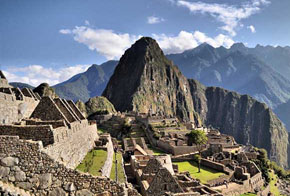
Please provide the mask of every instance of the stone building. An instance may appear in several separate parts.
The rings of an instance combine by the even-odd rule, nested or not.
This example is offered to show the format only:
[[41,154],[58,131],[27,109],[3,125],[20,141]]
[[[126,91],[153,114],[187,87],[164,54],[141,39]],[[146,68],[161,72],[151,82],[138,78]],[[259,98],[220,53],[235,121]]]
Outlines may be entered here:
[[19,123],[7,125],[0,125],[0,135],[13,135],[18,136],[22,139],[38,141],[41,141],[44,147],[43,151],[56,160],[63,162],[66,166],[74,168],[80,163],[89,150],[93,148],[97,139],[98,141],[97,127],[95,123],[89,123],[78,109],[73,102],[58,98],[53,99],[49,97],[43,97],[31,115],[29,119],[25,119]]
[[12,88],[11,84],[10,86],[8,82],[8,81],[2,71],[0,69],[0,87],[3,88],[1,87],[8,88]]
[[213,190],[206,186],[201,184],[196,180],[191,178],[189,174],[182,173],[178,173],[178,167],[172,163],[169,155],[160,155],[156,156],[150,155],[135,155],[131,157],[131,169],[134,174],[138,186],[142,195],[146,196],[150,196],[152,195],[156,196],[171,195],[178,195],[182,196],[189,195],[193,196],[196,195],[220,195],[219,193]]
[[30,89],[26,89],[26,88],[21,90],[18,88],[14,88],[8,84],[8,82],[2,71],[0,69],[0,125],[3,124],[10,124],[18,122],[25,118],[28,118],[31,114],[39,102],[40,98],[38,94],[36,94]]

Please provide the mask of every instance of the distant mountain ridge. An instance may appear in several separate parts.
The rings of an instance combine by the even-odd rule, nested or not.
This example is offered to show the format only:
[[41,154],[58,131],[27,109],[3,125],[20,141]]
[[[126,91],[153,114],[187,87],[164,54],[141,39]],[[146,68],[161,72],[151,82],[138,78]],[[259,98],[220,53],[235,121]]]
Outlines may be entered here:
[[[202,44],[196,48],[184,52],[180,54],[174,54],[166,56],[177,64],[186,77],[196,79],[206,86],[217,86],[238,92],[242,94],[248,94],[265,103],[272,108],[274,108],[290,99],[290,80],[282,72],[282,67],[280,72],[276,70],[279,63],[275,63],[275,60],[272,60],[273,64],[269,64],[266,58],[262,58],[259,51],[259,48],[264,51],[267,47],[258,46],[255,48],[247,48],[241,43],[234,44],[229,50],[223,47],[215,48],[207,44]],[[271,47],[271,51],[279,50],[281,49],[278,48]],[[286,47],[282,50],[289,51]],[[289,62],[290,60],[290,52],[289,54]]]
[[[265,103],[274,109],[279,105],[286,102],[290,99],[290,79],[287,78],[290,73],[290,47],[284,47],[262,46],[258,45],[254,48],[249,48],[241,43],[236,43],[229,49],[222,47],[215,48],[205,43],[193,49],[182,52],[184,53],[167,55],[179,68],[186,77],[196,79],[206,86],[217,86],[239,92],[242,94],[248,94]],[[53,86],[61,97],[85,101],[92,97],[101,95],[118,62],[119,61],[109,61],[99,65],[93,65],[84,73],[78,74],[67,81]]]
[[15,88],[21,88],[19,89],[28,88],[33,89],[36,88],[31,85],[25,83],[17,82],[10,82],[9,84]]
[[108,81],[113,73],[113,72],[118,61],[108,61],[100,65],[95,65],[97,64],[92,65],[86,72],[78,74],[66,81],[61,83],[54,86],[53,87],[58,95],[63,98],[67,99],[71,99],[75,101],[80,100],[84,102],[86,102],[89,98],[101,95],[106,86]]

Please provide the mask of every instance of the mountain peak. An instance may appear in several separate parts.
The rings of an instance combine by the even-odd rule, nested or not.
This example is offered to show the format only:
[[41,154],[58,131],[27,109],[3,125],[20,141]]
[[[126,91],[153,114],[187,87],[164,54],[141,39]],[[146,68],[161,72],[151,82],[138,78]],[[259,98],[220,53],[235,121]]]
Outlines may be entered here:
[[[121,58],[103,94],[115,107],[119,111],[134,111],[143,113],[147,113],[151,112],[158,115],[169,116],[177,116],[184,120],[194,120],[193,113],[194,110],[192,100],[188,91],[188,82],[187,80],[173,63],[165,57],[157,42],[153,38],[143,37],[134,43],[125,53]],[[184,100],[184,105],[177,104],[176,99]]]
[[[149,37],[143,37],[138,40],[126,51],[124,55],[126,56],[129,53],[133,53],[137,55],[143,55],[147,52],[153,53],[156,55],[164,55],[156,40],[153,39]],[[121,58],[120,61],[122,60]]]
[[236,42],[238,43],[234,43],[231,47],[230,49],[237,50],[245,49],[247,47],[241,42]]

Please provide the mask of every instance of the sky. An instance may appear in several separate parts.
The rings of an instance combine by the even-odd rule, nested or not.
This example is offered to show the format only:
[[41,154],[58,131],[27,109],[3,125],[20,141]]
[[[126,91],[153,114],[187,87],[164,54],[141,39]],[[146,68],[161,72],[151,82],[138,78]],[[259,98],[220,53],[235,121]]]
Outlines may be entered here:
[[43,82],[53,85],[65,81],[74,75],[85,71],[91,64],[99,64],[112,59],[118,60],[124,52],[128,48],[138,39],[143,36],[149,36],[155,38],[166,54],[179,53],[196,47],[200,44],[206,42],[215,47],[223,46],[229,48],[234,42],[242,42],[249,47],[254,47],[258,44],[263,45],[283,46],[290,45],[290,0],[204,0],[84,0],[48,0],[44,1],[34,0],[0,0],[0,67],[10,82],[23,82],[36,86]]

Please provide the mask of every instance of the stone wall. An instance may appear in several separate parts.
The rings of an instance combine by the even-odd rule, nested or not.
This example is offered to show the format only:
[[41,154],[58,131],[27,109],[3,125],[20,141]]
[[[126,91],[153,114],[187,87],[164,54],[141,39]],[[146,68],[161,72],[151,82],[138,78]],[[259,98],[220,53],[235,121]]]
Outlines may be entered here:
[[112,140],[110,135],[108,135],[110,134],[106,135],[107,144],[106,142],[107,157],[106,160],[102,168],[102,176],[108,177],[109,179],[111,172],[112,166],[114,159],[113,160],[114,153],[114,149]]
[[42,141],[43,145],[46,146],[50,144],[53,144],[55,140],[54,141],[53,131],[52,127],[49,125],[33,125],[29,126],[17,125],[1,125],[0,128],[0,135],[5,135],[18,136],[22,139],[24,139],[36,141]]
[[225,166],[223,164],[211,161],[207,159],[201,159],[201,165],[204,165],[205,166],[221,172],[225,172]]
[[12,184],[21,189],[28,191],[33,195],[63,196],[72,195],[85,196],[98,195],[100,196],[107,192],[107,195],[120,196],[125,195],[132,196],[139,195],[134,189],[123,186],[107,178],[99,177],[94,177],[88,174],[81,173],[75,170],[67,168],[64,165],[54,161],[50,156],[42,152],[43,148],[41,142],[36,142],[21,140],[15,136],[0,136],[0,181]]
[[0,124],[11,124],[15,122],[19,122],[22,118],[28,118],[36,107],[39,102],[32,98],[26,97],[25,96],[23,100],[16,100],[15,96],[11,94],[1,93],[0,91]]
[[0,87],[11,87],[8,83],[8,81],[6,79],[0,78]]
[[96,124],[90,125],[88,124],[87,120],[82,120],[81,123],[77,122],[71,123],[71,128],[69,129],[66,127],[59,127],[53,131],[55,143],[46,147],[42,150],[56,160],[65,163],[67,167],[75,168],[82,161],[85,156],[94,146],[96,141],[99,137],[97,133],[97,129]]

